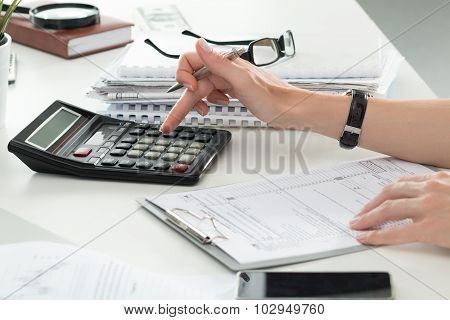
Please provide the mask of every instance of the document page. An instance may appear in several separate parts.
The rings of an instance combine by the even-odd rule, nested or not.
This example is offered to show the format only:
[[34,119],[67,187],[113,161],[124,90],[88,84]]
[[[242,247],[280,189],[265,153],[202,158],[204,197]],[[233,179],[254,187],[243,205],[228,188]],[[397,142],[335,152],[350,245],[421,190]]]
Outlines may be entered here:
[[167,274],[153,273],[136,267],[105,255],[87,249],[77,250],[76,246],[47,242],[24,242],[0,246],[0,299],[229,299],[234,297],[235,274],[229,273],[207,276],[175,276]]
[[[340,165],[330,169],[317,170],[307,175],[303,174],[277,177],[246,183],[190,192],[166,195],[157,198],[153,202],[165,209],[183,208],[189,211],[175,211],[180,218],[211,236],[214,243],[240,263],[248,263],[306,255],[345,249],[360,245],[355,239],[356,233],[348,227],[349,222],[365,204],[378,194],[384,186],[406,175],[426,174],[434,171],[423,166],[391,158],[381,158]],[[390,227],[398,223],[409,223],[407,221],[389,223],[381,227]],[[210,217],[214,218],[215,226],[211,223]]]

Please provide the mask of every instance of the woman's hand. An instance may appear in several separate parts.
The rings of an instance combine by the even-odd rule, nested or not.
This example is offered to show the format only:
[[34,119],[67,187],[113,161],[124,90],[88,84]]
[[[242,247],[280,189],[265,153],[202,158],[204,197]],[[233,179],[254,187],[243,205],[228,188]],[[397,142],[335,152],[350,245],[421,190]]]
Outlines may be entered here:
[[[292,107],[302,99],[301,95],[303,91],[295,88],[267,72],[239,58],[232,61],[224,58],[222,54],[213,50],[208,45],[205,40],[201,39],[196,42],[196,52],[185,53],[180,59],[176,77],[177,82],[182,83],[187,88],[182,96],[172,109],[161,127],[161,131],[166,132],[172,131],[194,107],[203,116],[207,114],[208,108],[203,98],[206,98],[209,102],[226,106],[229,102],[228,95],[239,100],[244,105],[258,118],[268,123],[271,127],[284,128],[293,127],[295,124],[291,115]],[[192,73],[204,66],[208,67],[211,74],[207,77],[199,81],[194,78]],[[305,95],[309,94],[304,90]]]
[[430,175],[405,177],[387,187],[374,199],[365,206],[360,213],[350,224],[353,229],[360,230],[371,229],[384,222],[400,220],[407,218],[412,219],[413,223],[390,229],[365,231],[358,236],[358,240],[365,244],[375,245],[408,243],[417,241],[440,246],[450,248],[450,172],[439,172]]

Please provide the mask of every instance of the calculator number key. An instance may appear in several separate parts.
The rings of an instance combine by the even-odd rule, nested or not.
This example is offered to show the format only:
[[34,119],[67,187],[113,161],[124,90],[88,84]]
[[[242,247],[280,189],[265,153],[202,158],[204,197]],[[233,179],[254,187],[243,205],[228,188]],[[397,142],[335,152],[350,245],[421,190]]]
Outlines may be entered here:
[[136,162],[128,159],[124,159],[119,162],[119,166],[122,167],[133,167],[135,163]]
[[105,158],[102,162],[101,164],[104,166],[115,166],[118,162],[118,160],[113,158]]
[[195,157],[194,155],[186,154],[182,155],[179,159],[178,162],[182,164],[190,164],[194,161]]

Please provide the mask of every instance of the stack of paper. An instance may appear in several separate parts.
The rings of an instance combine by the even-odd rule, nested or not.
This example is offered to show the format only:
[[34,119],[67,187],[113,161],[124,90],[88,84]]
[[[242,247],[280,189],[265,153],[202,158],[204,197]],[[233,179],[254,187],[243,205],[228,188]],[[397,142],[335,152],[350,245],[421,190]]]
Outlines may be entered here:
[[[276,63],[263,68],[299,88],[330,93],[341,93],[349,89],[361,89],[377,95],[383,95],[395,77],[403,58],[393,46],[368,37],[344,36],[326,36],[306,34],[294,34],[297,50],[295,57],[280,60]],[[165,57],[139,39],[129,45],[92,87],[88,95],[110,104],[107,114],[118,117],[155,122],[162,121],[170,108],[181,95],[182,90],[168,94],[167,89],[174,84],[178,60]],[[232,101],[231,108],[222,108],[218,114],[213,110],[208,118],[202,119],[196,113],[189,114],[185,124],[239,126],[243,124],[264,126],[265,124],[257,121],[250,112],[239,112],[242,105],[237,101]],[[188,51],[193,51],[195,39],[175,32],[156,32],[148,34],[151,40],[167,53],[178,54]],[[225,35],[215,36],[221,39],[258,38],[262,35]],[[155,106],[162,110],[161,114],[153,113]],[[231,48],[222,46],[215,49],[219,50],[227,50]],[[228,121],[227,116],[233,117],[237,121]],[[192,121],[192,117],[199,118]]]
[[233,298],[235,275],[228,273],[206,276],[182,276],[153,273],[133,266],[103,254],[69,245],[47,242],[23,242],[0,246],[0,277],[1,281],[0,290],[0,299],[121,299],[228,299]]

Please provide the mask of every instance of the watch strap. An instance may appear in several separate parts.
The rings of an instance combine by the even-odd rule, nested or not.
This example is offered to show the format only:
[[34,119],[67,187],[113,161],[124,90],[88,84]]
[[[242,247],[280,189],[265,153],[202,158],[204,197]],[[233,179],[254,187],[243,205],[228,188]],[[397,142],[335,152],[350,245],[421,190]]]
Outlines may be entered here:
[[369,94],[363,91],[357,90],[350,90],[347,94],[352,96],[348,118],[339,141],[342,148],[348,149],[352,149],[358,145],[359,139],[364,118],[368,102]]

